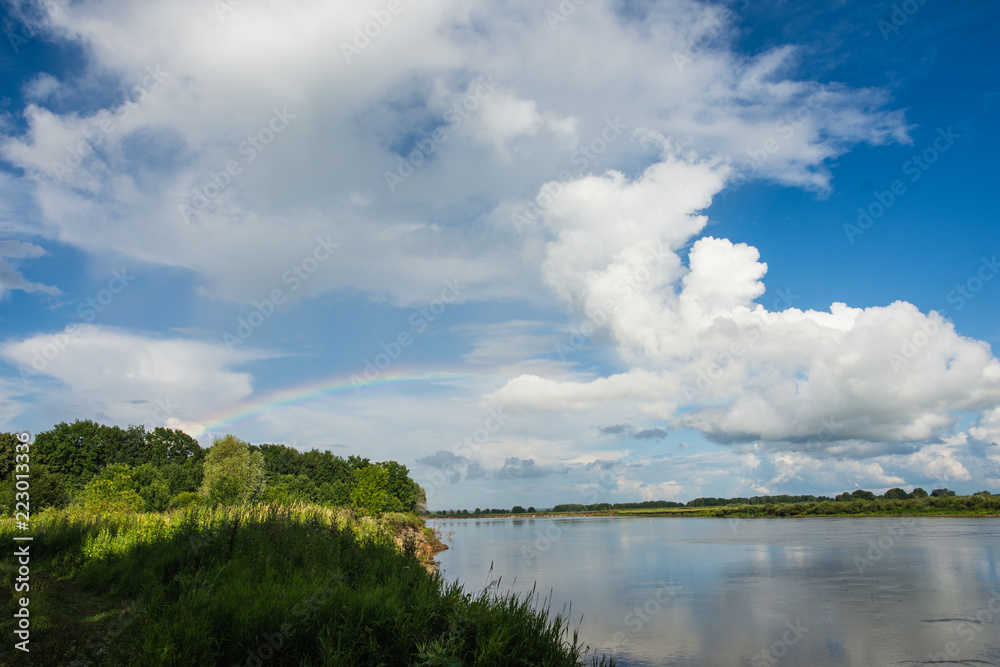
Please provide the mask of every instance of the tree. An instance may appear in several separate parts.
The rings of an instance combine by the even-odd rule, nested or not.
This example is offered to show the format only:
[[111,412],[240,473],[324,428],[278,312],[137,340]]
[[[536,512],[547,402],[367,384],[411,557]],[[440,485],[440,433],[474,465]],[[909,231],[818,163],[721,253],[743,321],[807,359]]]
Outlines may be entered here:
[[[0,480],[6,481],[14,474],[16,461],[15,457],[18,452],[17,447],[22,444],[15,433],[0,433]],[[30,458],[30,447],[21,447],[22,451],[27,450]]]
[[853,499],[858,500],[867,500],[872,501],[877,499],[874,493],[862,489],[858,489],[851,494]]
[[526,511],[524,507],[519,505],[514,505],[511,510],[511,513],[525,513]]
[[919,487],[915,487],[910,495],[913,498],[928,498],[928,493],[924,489]]
[[419,513],[423,513],[427,511],[427,505],[426,490],[420,485],[415,483],[416,489],[416,511]]
[[40,463],[47,466],[50,472],[61,475],[68,487],[79,489],[107,464],[101,433],[102,426],[95,422],[78,420],[71,425],[63,422],[46,431],[37,434],[32,447],[32,463]]
[[86,512],[96,514],[108,512],[117,512],[136,513],[145,510],[146,502],[138,493],[136,483],[131,474],[132,468],[126,464],[113,464],[103,469],[100,473],[87,483],[77,496],[75,502],[83,508]]
[[931,497],[942,497],[955,496],[956,492],[943,487],[942,489],[936,489],[931,492]]
[[[36,512],[47,507],[63,507],[69,502],[62,476],[48,471],[47,465],[30,463],[30,511]],[[0,506],[8,517],[15,511],[17,499],[16,479],[14,476],[12,463],[11,471],[0,483]]]
[[390,460],[374,464],[385,469],[387,473],[387,483],[386,490],[389,496],[389,501],[385,511],[400,511],[411,512],[416,510],[418,503],[417,493],[418,486],[409,476],[409,472],[406,466]]
[[203,481],[200,490],[201,494],[217,504],[231,504],[241,502],[254,502],[262,498],[265,490],[264,459],[260,451],[251,451],[248,443],[230,434],[223,437],[216,437],[205,456]]
[[377,514],[382,513],[389,502],[389,496],[387,492],[388,472],[380,466],[369,465],[354,470],[355,483],[351,493],[352,505],[364,513]]
[[984,490],[982,491],[975,492],[971,495],[976,496],[978,496],[991,497],[992,495],[990,491]]
[[371,464],[368,458],[363,458],[359,456],[355,455],[350,455],[347,460],[348,464],[352,471],[356,472],[358,470],[371,465]]
[[481,509],[477,507],[474,511],[473,513],[478,515],[482,513],[482,511]]
[[329,505],[340,507],[345,507],[351,505],[351,494],[353,486],[353,476],[349,482],[340,480],[331,483],[325,482],[319,486],[319,502]]
[[908,493],[904,490],[900,488],[892,488],[887,490],[883,496],[883,497],[887,499],[898,500],[904,500],[910,497]]
[[145,433],[145,442],[147,450],[147,461],[151,462],[158,466],[162,466],[169,463],[183,464],[189,461],[199,461],[203,459],[205,452],[194,438],[180,430],[159,427]]
[[536,511],[536,509],[532,506],[531,506],[526,510],[530,513],[535,513]]
[[147,463],[133,469],[131,473],[138,494],[145,502],[145,511],[156,512],[161,512],[167,509],[172,495],[169,486],[160,471],[151,463]]
[[159,468],[169,487],[172,496],[187,492],[197,492],[202,483],[204,474],[203,456],[190,459],[182,463],[176,462],[169,462]]
[[268,486],[264,496],[264,501],[287,505],[298,503],[320,503],[320,492],[316,485],[310,478],[303,474],[293,475],[276,476]]

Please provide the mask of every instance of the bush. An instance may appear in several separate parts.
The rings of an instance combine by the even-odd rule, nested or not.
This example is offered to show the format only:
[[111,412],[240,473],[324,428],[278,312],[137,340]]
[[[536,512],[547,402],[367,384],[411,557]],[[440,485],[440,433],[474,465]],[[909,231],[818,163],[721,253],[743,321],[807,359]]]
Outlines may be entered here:
[[145,509],[146,501],[137,491],[137,486],[131,474],[132,470],[127,464],[115,464],[105,468],[96,477],[86,484],[74,501],[85,511],[92,514],[103,514],[115,512],[138,513]]
[[170,487],[160,472],[152,463],[147,463],[131,470],[131,476],[135,484],[136,491],[145,501],[145,511],[160,512],[167,509],[171,498]]
[[177,494],[171,499],[168,506],[169,510],[179,509],[202,505],[204,502],[204,498],[199,494],[195,492],[186,492],[188,491]]

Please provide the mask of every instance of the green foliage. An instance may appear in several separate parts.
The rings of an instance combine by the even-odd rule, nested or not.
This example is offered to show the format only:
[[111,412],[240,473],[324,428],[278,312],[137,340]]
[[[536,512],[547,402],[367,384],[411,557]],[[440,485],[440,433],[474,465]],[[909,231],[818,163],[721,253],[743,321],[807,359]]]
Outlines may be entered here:
[[913,498],[927,498],[928,494],[923,488],[917,487],[913,489],[910,495]]
[[158,467],[169,487],[171,495],[176,495],[183,492],[197,492],[202,484],[204,473],[203,455],[183,462],[172,461]]
[[514,505],[511,510],[511,513],[525,513],[526,509],[522,506],[518,505]]
[[[350,512],[311,507],[284,508],[255,505],[236,507],[199,508],[168,514],[107,514],[97,517],[62,511],[37,518],[32,563],[32,627],[56,628],[31,647],[34,664],[181,665],[285,664],[290,665],[542,665],[550,667],[577,667],[584,650],[562,616],[552,617],[535,596],[502,595],[490,589],[474,595],[421,567],[394,544],[397,528],[408,520],[389,515],[379,520],[351,518]],[[0,538],[9,543],[16,531],[12,518],[0,519]],[[10,643],[0,652],[0,662],[14,664]],[[78,617],[81,606],[87,609],[85,620]],[[29,659],[18,655],[17,665]]]
[[12,433],[0,433],[0,480],[8,480],[14,474],[15,468],[15,456],[17,452],[16,448],[21,443],[16,434]]
[[159,512],[167,509],[172,496],[169,486],[160,471],[151,463],[147,463],[132,469],[131,475],[136,487],[136,491],[145,501],[145,511]]
[[114,464],[105,468],[95,477],[87,483],[75,499],[75,503],[86,512],[93,514],[102,514],[112,512],[134,513],[144,511],[147,502],[138,492],[137,485],[132,476],[132,468],[125,464]]
[[314,504],[321,501],[321,493],[313,481],[305,475],[301,474],[297,475],[286,474],[277,476],[269,483],[264,496],[264,501],[287,505],[298,503],[305,503]]
[[338,480],[332,483],[323,483],[319,488],[320,502],[328,506],[345,507],[351,505],[351,493],[353,486],[353,476],[350,482]]
[[158,466],[163,466],[167,464],[181,464],[200,461],[204,458],[204,451],[196,440],[182,431],[158,427],[145,434],[148,461]]
[[956,494],[955,492],[946,488],[936,489],[931,492],[931,497],[942,497],[955,496]]
[[898,488],[892,488],[886,491],[883,495],[884,498],[889,499],[902,500],[907,499],[911,496],[903,489],[896,487]]
[[[31,463],[29,476],[30,509],[32,513],[36,513],[40,510],[50,507],[60,508],[65,507],[69,500],[66,488],[60,475],[49,472],[46,465]],[[5,515],[9,516],[14,512],[16,504],[16,479],[13,472],[0,483],[0,507]]]
[[225,505],[243,502],[255,502],[263,496],[265,489],[264,457],[260,451],[251,451],[248,443],[231,435],[216,437],[205,456],[203,477],[200,493],[209,499],[211,503]]
[[570,512],[587,511],[587,506],[582,504],[572,503],[565,504],[561,504],[555,505],[552,509],[553,512]]
[[167,508],[173,510],[186,508],[194,506],[199,506],[204,504],[204,498],[198,493],[194,492],[184,491],[172,497]]
[[378,514],[384,511],[389,503],[390,497],[387,491],[389,473],[385,468],[375,465],[370,465],[354,470],[355,483],[351,493],[352,505],[363,512],[370,514]]
[[62,422],[48,431],[37,434],[32,447],[32,462],[46,465],[51,472],[61,475],[68,486],[72,488],[80,488],[110,462],[107,450],[101,432],[103,427],[95,422],[78,420],[71,425]]
[[[253,446],[230,435],[216,439],[207,451],[184,432],[160,427],[146,432],[143,426],[105,426],[89,420],[78,420],[72,424],[61,423],[37,435],[31,451],[33,508],[65,505],[70,494],[78,494],[108,466],[127,465],[139,475],[130,486],[144,500],[143,509],[156,512],[174,504],[178,495],[195,492],[214,505],[253,502],[263,498],[269,485],[275,486],[266,498],[282,504],[306,502],[345,507],[360,502],[366,512],[410,512],[426,510],[426,492],[410,476],[407,467],[394,461],[372,462],[367,458],[352,455],[345,459],[326,451],[313,450],[303,453],[285,445],[268,444]],[[13,488],[9,483],[17,437],[12,434],[0,434],[0,472],[6,473],[0,481],[0,504],[13,499]],[[101,503],[94,496],[96,486],[87,491],[88,502],[104,509],[134,505],[134,498],[116,487],[116,499]],[[99,488],[108,489],[108,484],[128,484],[122,479],[104,477]],[[365,480],[366,488],[356,489],[359,478]],[[361,472],[370,468],[383,472]]]
[[46,464],[50,471],[61,476],[68,487],[79,490],[104,468],[115,463],[136,467],[149,463],[159,467],[172,463],[180,465],[194,465],[203,458],[203,453],[197,441],[180,431],[159,427],[147,433],[141,424],[123,429],[117,426],[105,426],[89,420],[77,420],[73,424],[61,423],[49,430],[36,435],[32,450],[32,462]]

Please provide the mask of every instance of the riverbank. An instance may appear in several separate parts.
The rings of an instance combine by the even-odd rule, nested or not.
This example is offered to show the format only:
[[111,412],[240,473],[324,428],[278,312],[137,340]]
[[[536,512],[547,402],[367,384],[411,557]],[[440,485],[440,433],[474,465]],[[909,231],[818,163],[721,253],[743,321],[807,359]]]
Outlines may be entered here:
[[[428,566],[444,545],[424,522],[414,515],[388,514],[373,518],[348,510],[306,505],[254,505],[178,510],[172,512],[87,514],[74,510],[49,510],[32,517],[29,531],[18,530],[12,518],[0,519],[0,540],[28,548],[28,589],[14,593],[20,565],[10,556],[1,562],[7,612],[0,626],[8,639],[0,649],[0,664],[41,665],[177,665],[181,664],[274,665],[331,664],[369,665],[518,664],[578,665],[584,651],[561,616],[549,616],[534,597],[499,596],[494,592],[468,593],[456,584],[448,584]],[[26,608],[22,625],[30,633],[27,653],[14,649],[14,606]],[[14,536],[33,538],[14,543]]]
[[887,499],[764,504],[642,509],[612,509],[593,511],[567,512],[550,512],[431,515],[425,515],[426,519],[582,517],[613,516],[732,518],[803,517],[812,516],[848,517],[869,516],[915,516],[1000,517],[1000,496],[949,496],[893,500]]

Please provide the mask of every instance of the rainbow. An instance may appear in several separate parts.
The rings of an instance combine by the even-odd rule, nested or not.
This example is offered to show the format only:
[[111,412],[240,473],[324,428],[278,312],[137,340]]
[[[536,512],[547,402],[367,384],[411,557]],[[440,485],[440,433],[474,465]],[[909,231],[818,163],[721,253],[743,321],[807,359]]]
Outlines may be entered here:
[[387,387],[411,385],[446,385],[462,380],[487,377],[479,374],[457,371],[400,370],[392,373],[382,373],[376,379],[359,382],[364,377],[359,374],[324,379],[272,392],[262,396],[241,402],[216,413],[205,415],[195,421],[201,425],[206,435],[225,430],[254,418],[264,413],[304,404],[328,397],[356,393],[361,394]]

